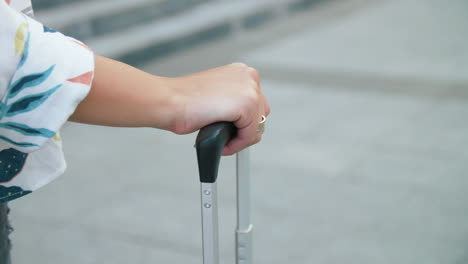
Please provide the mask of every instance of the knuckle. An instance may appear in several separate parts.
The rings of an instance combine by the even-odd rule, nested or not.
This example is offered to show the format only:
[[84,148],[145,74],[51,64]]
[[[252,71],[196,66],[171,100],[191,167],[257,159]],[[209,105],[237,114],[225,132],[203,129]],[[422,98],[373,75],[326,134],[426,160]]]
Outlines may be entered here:
[[258,83],[254,80],[256,79],[250,78],[248,78],[247,81],[247,87],[249,87],[251,89],[256,89],[258,87]]
[[252,144],[256,144],[260,142],[262,138],[262,135],[258,133],[257,132],[256,136],[255,136],[253,141]]
[[247,87],[250,89],[257,91],[259,90],[259,86],[257,81],[255,79],[249,78],[247,83]]
[[260,77],[259,72],[255,69],[251,67],[248,67],[248,72],[251,78],[252,78],[258,83],[260,79]]
[[271,108],[269,103],[267,102],[265,106],[265,115],[267,115],[268,116],[271,112]]
[[245,63],[239,62],[238,62],[231,63],[232,66],[242,68],[248,68],[248,67]]
[[259,96],[258,93],[254,90],[249,90],[247,94],[246,92],[246,101],[250,104],[258,105],[257,104],[259,100]]

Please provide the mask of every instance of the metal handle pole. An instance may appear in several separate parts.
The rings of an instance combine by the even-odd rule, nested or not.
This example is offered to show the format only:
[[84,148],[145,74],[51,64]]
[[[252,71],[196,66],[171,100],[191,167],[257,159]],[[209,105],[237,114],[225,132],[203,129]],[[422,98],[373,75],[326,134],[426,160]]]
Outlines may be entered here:
[[219,264],[219,251],[218,218],[217,190],[217,183],[215,182],[213,183],[201,183],[201,194],[202,228],[203,257],[203,264]]
[[248,149],[245,149],[237,154],[236,158],[237,166],[237,219],[236,242],[236,264],[252,264],[252,234],[253,226],[251,222],[250,177],[250,154]]
[[236,134],[236,128],[232,123],[226,122],[221,122],[209,125],[201,129],[197,137],[196,142],[197,155],[200,178],[201,186],[202,231],[203,255],[203,264],[219,264],[219,251],[218,228],[218,216],[217,193],[217,187],[216,182],[218,171],[222,150],[227,142]]

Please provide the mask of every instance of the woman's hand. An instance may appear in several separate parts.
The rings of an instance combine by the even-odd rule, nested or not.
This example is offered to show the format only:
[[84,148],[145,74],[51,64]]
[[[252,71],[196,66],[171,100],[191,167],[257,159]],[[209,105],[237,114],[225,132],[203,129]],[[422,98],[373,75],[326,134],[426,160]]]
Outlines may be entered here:
[[237,136],[228,143],[223,151],[223,155],[231,155],[249,146],[259,142],[263,133],[257,131],[258,125],[262,118],[262,115],[268,116],[270,112],[270,106],[265,96],[260,87],[260,78],[258,72],[254,69],[242,63],[234,63],[229,65],[181,77],[172,79],[170,85],[175,93],[176,102],[178,109],[173,125],[172,132],[179,134],[185,134],[193,132],[209,124],[220,121],[232,121],[238,129]]
[[236,63],[186,76],[175,78],[169,78],[152,75],[120,62],[96,55],[95,75],[90,92],[84,100],[80,103],[71,117],[71,121],[97,125],[129,127],[153,127],[171,131],[178,134],[185,134],[193,132],[209,124],[220,121],[232,121],[238,129],[237,136],[228,143],[223,152],[224,155],[231,155],[261,140],[261,132],[256,132],[262,115],[267,116],[270,112],[270,107],[260,87],[260,79],[256,70],[241,63]]

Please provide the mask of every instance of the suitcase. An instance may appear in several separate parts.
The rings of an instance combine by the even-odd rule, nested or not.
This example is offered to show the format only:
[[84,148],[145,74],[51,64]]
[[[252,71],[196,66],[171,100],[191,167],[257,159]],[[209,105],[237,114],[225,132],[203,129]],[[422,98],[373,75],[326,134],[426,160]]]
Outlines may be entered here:
[[[216,181],[221,157],[221,153],[225,145],[231,138],[235,136],[236,130],[235,126],[229,122],[220,122],[202,128],[197,136],[195,147],[196,147],[201,189],[202,238],[203,248],[203,264],[219,264],[218,210],[217,197],[217,185]],[[236,240],[236,264],[252,264],[252,233],[253,227],[250,217],[250,186],[249,163],[249,150],[246,149],[236,154],[237,196],[237,226],[235,234]]]

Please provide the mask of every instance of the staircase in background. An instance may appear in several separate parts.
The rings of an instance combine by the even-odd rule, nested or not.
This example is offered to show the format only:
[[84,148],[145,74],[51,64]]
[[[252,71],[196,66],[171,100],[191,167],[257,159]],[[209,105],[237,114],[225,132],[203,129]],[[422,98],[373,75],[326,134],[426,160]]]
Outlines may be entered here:
[[276,19],[284,19],[291,14],[330,0],[198,0],[93,0],[33,0],[36,18],[46,25],[85,42],[97,53],[135,65],[185,49],[212,40],[232,35],[240,31],[254,29]]

